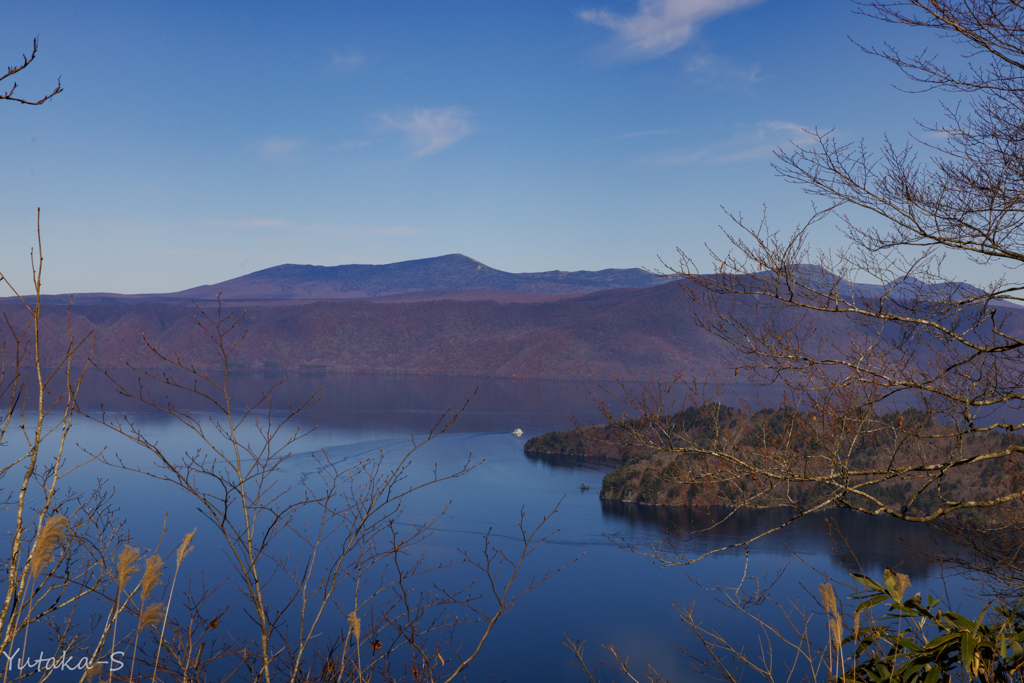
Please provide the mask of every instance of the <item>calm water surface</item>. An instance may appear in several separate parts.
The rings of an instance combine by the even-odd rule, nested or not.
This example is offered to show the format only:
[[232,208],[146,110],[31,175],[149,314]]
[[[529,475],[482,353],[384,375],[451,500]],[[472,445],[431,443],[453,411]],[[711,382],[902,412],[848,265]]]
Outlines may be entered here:
[[[756,643],[754,624],[719,605],[714,586],[734,586],[745,574],[773,579],[784,569],[773,595],[785,604],[815,594],[823,574],[842,578],[854,556],[864,570],[877,575],[890,565],[910,575],[915,590],[949,591],[953,603],[972,602],[962,578],[943,583],[939,568],[909,559],[909,549],[929,542],[921,528],[893,521],[836,514],[807,519],[754,545],[748,557],[739,549],[712,556],[690,567],[659,567],[643,556],[621,550],[615,542],[644,546],[660,543],[666,528],[695,522],[679,511],[602,503],[597,495],[606,469],[584,463],[529,458],[522,453],[524,440],[547,431],[570,428],[572,415],[584,422],[601,421],[591,396],[602,394],[599,385],[557,382],[355,376],[307,376],[291,381],[274,396],[279,409],[321,388],[321,400],[299,418],[303,426],[317,429],[303,440],[281,475],[295,483],[318,472],[314,450],[337,463],[355,463],[381,451],[395,458],[406,452],[411,438],[421,439],[449,408],[468,407],[451,428],[415,454],[409,481],[427,480],[436,466],[441,473],[456,471],[468,458],[478,465],[466,476],[437,484],[410,499],[402,524],[424,523],[446,509],[427,545],[428,558],[439,561],[463,551],[479,552],[489,528],[495,541],[514,551],[521,510],[529,524],[558,509],[549,527],[556,534],[530,559],[527,572],[531,577],[568,564],[556,576],[518,601],[485,646],[484,653],[468,671],[469,680],[552,681],[582,680],[562,639],[586,640],[595,663],[603,658],[599,644],[613,644],[644,672],[647,660],[672,681],[701,680],[675,645],[694,645],[681,626],[676,606],[694,604],[705,625],[729,634],[739,642]],[[162,485],[138,474],[102,472],[116,489],[116,498],[141,542],[157,537],[167,512],[169,537],[175,540],[198,524],[197,553],[207,571],[218,562],[217,540],[188,504]],[[179,424],[104,391],[97,381],[83,403],[93,412],[103,409],[129,416],[141,430],[171,453],[196,446]],[[105,447],[144,467],[151,459],[99,425],[77,419],[72,440],[90,451]],[[683,549],[692,555],[739,539],[780,519],[771,513],[741,516]],[[275,377],[239,376],[238,403],[250,400]],[[525,432],[520,439],[510,433],[518,427]],[[454,581],[468,578],[454,571]]]

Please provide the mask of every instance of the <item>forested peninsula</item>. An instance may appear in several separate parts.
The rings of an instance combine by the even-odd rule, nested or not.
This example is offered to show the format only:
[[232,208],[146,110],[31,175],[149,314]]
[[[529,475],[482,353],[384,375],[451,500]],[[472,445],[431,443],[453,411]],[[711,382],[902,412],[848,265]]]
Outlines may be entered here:
[[[937,508],[947,494],[965,496],[993,495],[1012,485],[1017,473],[993,461],[982,461],[943,476],[937,485],[918,495],[915,474],[874,479],[870,473],[894,463],[911,469],[953,457],[966,458],[1017,443],[1020,438],[999,430],[962,439],[946,435],[950,428],[915,408],[866,417],[859,427],[839,439],[829,439],[815,417],[787,407],[746,412],[717,404],[690,407],[675,414],[550,432],[526,441],[523,451],[532,457],[564,457],[608,463],[615,467],[602,479],[601,499],[655,506],[738,506],[814,508],[831,494],[829,482],[839,476],[882,505],[925,514]],[[754,463],[753,467],[731,470],[726,464],[731,456]]]

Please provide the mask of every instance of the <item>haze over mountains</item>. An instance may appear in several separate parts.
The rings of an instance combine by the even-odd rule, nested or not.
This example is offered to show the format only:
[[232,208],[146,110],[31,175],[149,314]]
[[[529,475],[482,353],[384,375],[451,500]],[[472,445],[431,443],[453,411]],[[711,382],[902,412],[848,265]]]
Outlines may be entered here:
[[[695,326],[684,290],[673,283],[646,289],[622,288],[534,303],[501,303],[491,300],[434,300],[404,303],[381,303],[366,299],[262,304],[227,302],[224,311],[245,312],[246,337],[230,359],[236,370],[307,372],[347,372],[452,375],[516,378],[585,379],[638,378],[671,374],[688,365],[701,372],[717,364],[719,341]],[[72,327],[79,338],[91,331],[96,342],[93,360],[103,368],[159,366],[146,342],[199,367],[216,367],[218,351],[197,325],[195,307],[174,303],[142,302],[71,306]],[[66,346],[67,310],[61,306],[48,306],[46,318],[46,356],[57,359]],[[15,307],[6,304],[3,310],[13,316]],[[212,314],[214,305],[199,304]]]
[[560,271],[515,274],[497,270],[461,254],[379,265],[343,265],[331,267],[287,264],[263,270],[217,284],[198,287],[177,293],[181,298],[214,299],[220,291],[221,299],[347,299],[436,290],[481,290],[525,292],[550,295],[580,294],[601,290],[626,287],[648,287],[664,283],[663,279],[638,268],[572,272]]
[[664,284],[666,279],[639,268],[568,272],[510,273],[495,269],[461,254],[450,255],[381,265],[353,265],[325,266],[284,264],[214,284],[204,285],[173,293],[132,295],[106,294],[77,294],[74,299],[80,303],[111,303],[119,301],[213,301],[219,295],[222,301],[300,301],[358,299],[391,296],[393,301],[404,299],[400,295],[418,293],[410,300],[423,300],[435,298],[484,299],[525,302],[543,300],[549,297],[576,295],[616,288],[643,288]]
[[[242,328],[248,332],[230,361],[236,369],[254,371],[345,372],[457,375],[518,378],[627,380],[669,377],[684,369],[699,377],[723,368],[724,342],[696,324],[692,284],[687,278],[667,281],[640,269],[515,274],[499,271],[459,254],[379,266],[354,265],[331,267],[282,265],[223,282],[165,295],[75,295],[69,320],[76,337],[93,336],[93,360],[104,368],[160,366],[146,342],[195,366],[210,367],[218,363],[216,350],[197,325],[194,303],[211,313],[219,291],[226,311],[247,312]],[[68,296],[46,297],[43,342],[44,355],[56,361],[67,347]],[[795,326],[817,325],[824,333],[844,334],[849,321],[783,312]],[[754,298],[736,294],[723,304],[730,315],[751,319],[767,314]],[[0,300],[0,311],[16,323],[25,318],[21,304]],[[882,287],[856,285],[849,291],[863,297]],[[921,283],[901,283],[909,294],[922,287]],[[829,274],[808,270],[806,276],[816,280]],[[9,330],[0,329],[0,341],[11,342]],[[1013,312],[1014,328],[1022,323]]]

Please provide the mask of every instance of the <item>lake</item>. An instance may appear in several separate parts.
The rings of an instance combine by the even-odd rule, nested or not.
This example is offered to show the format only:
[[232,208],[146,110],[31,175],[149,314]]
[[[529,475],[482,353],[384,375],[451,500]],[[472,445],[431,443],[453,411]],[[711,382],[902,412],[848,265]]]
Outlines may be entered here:
[[[877,576],[889,565],[910,576],[916,590],[948,591],[954,604],[976,605],[967,580],[956,576],[943,583],[941,568],[911,559],[912,549],[930,543],[925,529],[890,519],[869,518],[841,512],[811,517],[754,544],[747,555],[739,548],[713,555],[689,567],[662,567],[619,546],[626,544],[642,548],[658,543],[674,524],[687,529],[695,520],[683,511],[602,502],[598,495],[606,468],[572,460],[526,457],[523,442],[549,430],[571,428],[573,417],[585,423],[601,421],[592,399],[603,391],[600,384],[459,378],[302,375],[287,382],[274,396],[279,409],[320,389],[322,399],[298,418],[301,426],[316,429],[302,440],[282,469],[283,484],[296,485],[321,469],[312,451],[337,464],[355,464],[384,450],[388,462],[406,453],[411,438],[422,439],[447,409],[469,405],[452,427],[416,452],[407,473],[409,482],[429,480],[435,468],[442,473],[456,471],[469,457],[476,466],[467,475],[431,486],[408,498],[401,522],[409,530],[443,512],[424,548],[428,561],[439,562],[482,550],[485,532],[502,547],[514,549],[521,510],[529,526],[558,508],[548,528],[556,533],[527,561],[526,578],[563,567],[553,578],[521,598],[498,624],[481,655],[466,672],[469,680],[584,681],[562,639],[585,640],[592,665],[607,657],[598,644],[614,644],[643,674],[649,661],[666,680],[702,680],[675,646],[697,644],[680,623],[677,605],[693,605],[705,626],[729,635],[739,644],[756,645],[757,633],[752,622],[721,606],[714,586],[734,586],[745,574],[772,580],[785,569],[772,593],[782,604],[815,596],[823,575],[843,578],[854,556],[864,571]],[[75,476],[108,478],[121,510],[130,518],[134,542],[153,545],[167,515],[168,536],[173,542],[197,526],[196,552],[189,560],[193,578],[200,569],[209,584],[224,561],[214,532],[190,502],[165,484],[144,476],[91,464]],[[81,405],[95,415],[102,408],[129,417],[139,429],[168,452],[193,451],[197,443],[177,422],[110,392],[99,378],[90,378]],[[147,468],[153,458],[103,426],[78,417],[70,439],[88,451],[116,452],[129,464]],[[688,556],[745,539],[746,535],[783,519],[778,513],[742,514],[684,548]],[[235,378],[235,405],[254,400],[260,390],[281,378],[272,375],[246,374]],[[443,575],[455,585],[471,580],[472,574],[458,566]],[[225,592],[221,598],[231,604],[233,593]],[[525,432],[519,439],[511,434],[517,427]]]

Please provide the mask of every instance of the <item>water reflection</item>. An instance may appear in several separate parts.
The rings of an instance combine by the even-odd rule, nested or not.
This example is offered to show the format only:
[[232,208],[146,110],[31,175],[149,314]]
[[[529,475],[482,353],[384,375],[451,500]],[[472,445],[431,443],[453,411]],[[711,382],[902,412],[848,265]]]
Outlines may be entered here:
[[[430,430],[444,414],[466,408],[452,429],[460,432],[525,430],[526,438],[555,429],[571,429],[574,419],[583,424],[602,424],[604,420],[594,401],[601,399],[617,414],[630,411],[616,397],[641,386],[637,382],[529,380],[409,375],[328,374],[234,371],[229,378],[233,401],[239,407],[253,405],[272,388],[274,409],[280,414],[316,395],[317,399],[305,412],[307,422],[342,427],[386,426],[420,434]],[[141,383],[161,399],[165,393],[157,381],[127,369],[111,369],[105,374],[92,368],[85,373],[78,402],[86,411],[142,414],[156,411],[115,390],[114,381],[135,392]],[[731,405],[750,404],[776,400],[780,393],[769,388],[725,384],[716,398]],[[167,395],[179,408],[203,412],[214,408],[210,401],[187,391],[171,390]],[[680,387],[669,397],[669,406],[677,410],[688,402],[685,387]],[[31,404],[33,387],[28,385],[26,397]]]
[[[499,625],[470,677],[541,681],[581,680],[561,637],[590,640],[592,652],[599,653],[598,643],[615,643],[638,664],[647,659],[672,680],[697,680],[674,644],[687,641],[672,602],[692,603],[708,624],[756,647],[756,637],[702,587],[731,584],[746,574],[772,576],[789,567],[775,589],[779,601],[804,600],[824,575],[843,576],[855,557],[863,571],[876,575],[890,565],[911,576],[917,590],[941,586],[937,568],[914,558],[914,548],[934,547],[925,529],[886,518],[868,518],[844,511],[809,516],[754,544],[747,555],[741,548],[722,553],[685,569],[664,569],[615,545],[617,540],[649,548],[669,531],[702,528],[715,519],[723,522],[683,548],[688,556],[740,541],[786,520],[785,510],[742,512],[723,520],[719,511],[707,513],[602,501],[596,495],[610,464],[523,453],[524,440],[550,430],[570,428],[572,415],[585,422],[601,420],[591,398],[600,385],[587,383],[452,378],[306,375],[291,378],[275,394],[275,407],[296,403],[322,387],[322,400],[299,418],[303,425],[321,427],[296,450],[317,450],[337,463],[355,463],[380,451],[399,456],[408,450],[410,432],[422,437],[448,408],[460,406],[476,392],[466,412],[449,433],[417,452],[408,473],[411,483],[429,478],[436,465],[442,472],[459,467],[470,456],[482,464],[464,477],[433,486],[408,499],[404,524],[416,524],[446,510],[429,542],[430,558],[452,558],[459,550],[477,551],[486,532],[514,546],[520,511],[535,519],[559,507],[552,526],[561,530],[531,558],[530,574],[543,575],[548,568],[568,566],[551,581],[523,598]],[[94,464],[80,471],[84,481],[108,477],[123,510],[133,519],[134,542],[150,545],[163,533],[164,515],[169,512],[167,537],[177,538],[198,526],[197,544],[210,559],[201,565],[207,579],[215,581],[219,541],[191,504],[140,474],[107,471]],[[195,449],[194,438],[173,421],[111,391],[106,379],[93,374],[79,402],[87,409],[129,413],[143,431],[172,453]],[[78,421],[72,439],[95,452],[104,447],[142,465],[152,460],[95,423]],[[237,404],[253,404],[276,375],[241,373],[232,378]],[[315,472],[318,464],[309,455],[296,455],[280,472],[297,482]],[[208,410],[200,401],[179,396],[180,406]],[[517,426],[526,432],[520,440],[510,434]]]
[[811,554],[828,556],[832,564],[860,573],[879,574],[887,567],[895,568],[915,579],[924,579],[934,574],[935,568],[926,558],[931,554],[956,552],[955,546],[931,532],[927,527],[887,517],[867,518],[862,514],[847,510],[835,510],[810,514],[792,522],[792,513],[785,509],[727,511],[723,509],[698,510],[660,506],[647,506],[617,501],[601,500],[601,512],[608,517],[628,520],[631,525],[657,529],[673,543],[668,550],[683,553],[689,557],[717,548],[741,542],[777,527],[786,526],[760,540],[753,546],[758,554]]
[[541,453],[530,451],[523,451],[527,460],[558,469],[579,470],[591,470],[603,472],[611,471],[620,465],[622,461],[602,458],[585,458],[573,455],[549,453]]
[[[315,396],[316,400],[304,412],[304,423],[346,428],[385,427],[407,433],[427,433],[446,414],[465,409],[452,427],[453,431],[511,431],[518,427],[529,433],[527,437],[553,429],[570,429],[573,416],[586,423],[601,421],[601,413],[595,408],[593,396],[605,394],[600,382],[498,379],[404,375],[339,375],[236,372],[231,375],[229,386],[234,404],[239,407],[253,405],[272,387],[275,412],[281,414]],[[108,376],[91,369],[86,374],[78,400],[83,409],[95,413],[101,408],[114,413],[156,413],[134,398],[116,393],[112,379],[131,390],[138,390],[140,375],[128,370],[112,371]],[[171,390],[167,396],[180,408],[195,411],[207,411],[214,408],[209,400],[183,390]],[[156,380],[143,377],[141,382],[160,399],[164,392]]]

